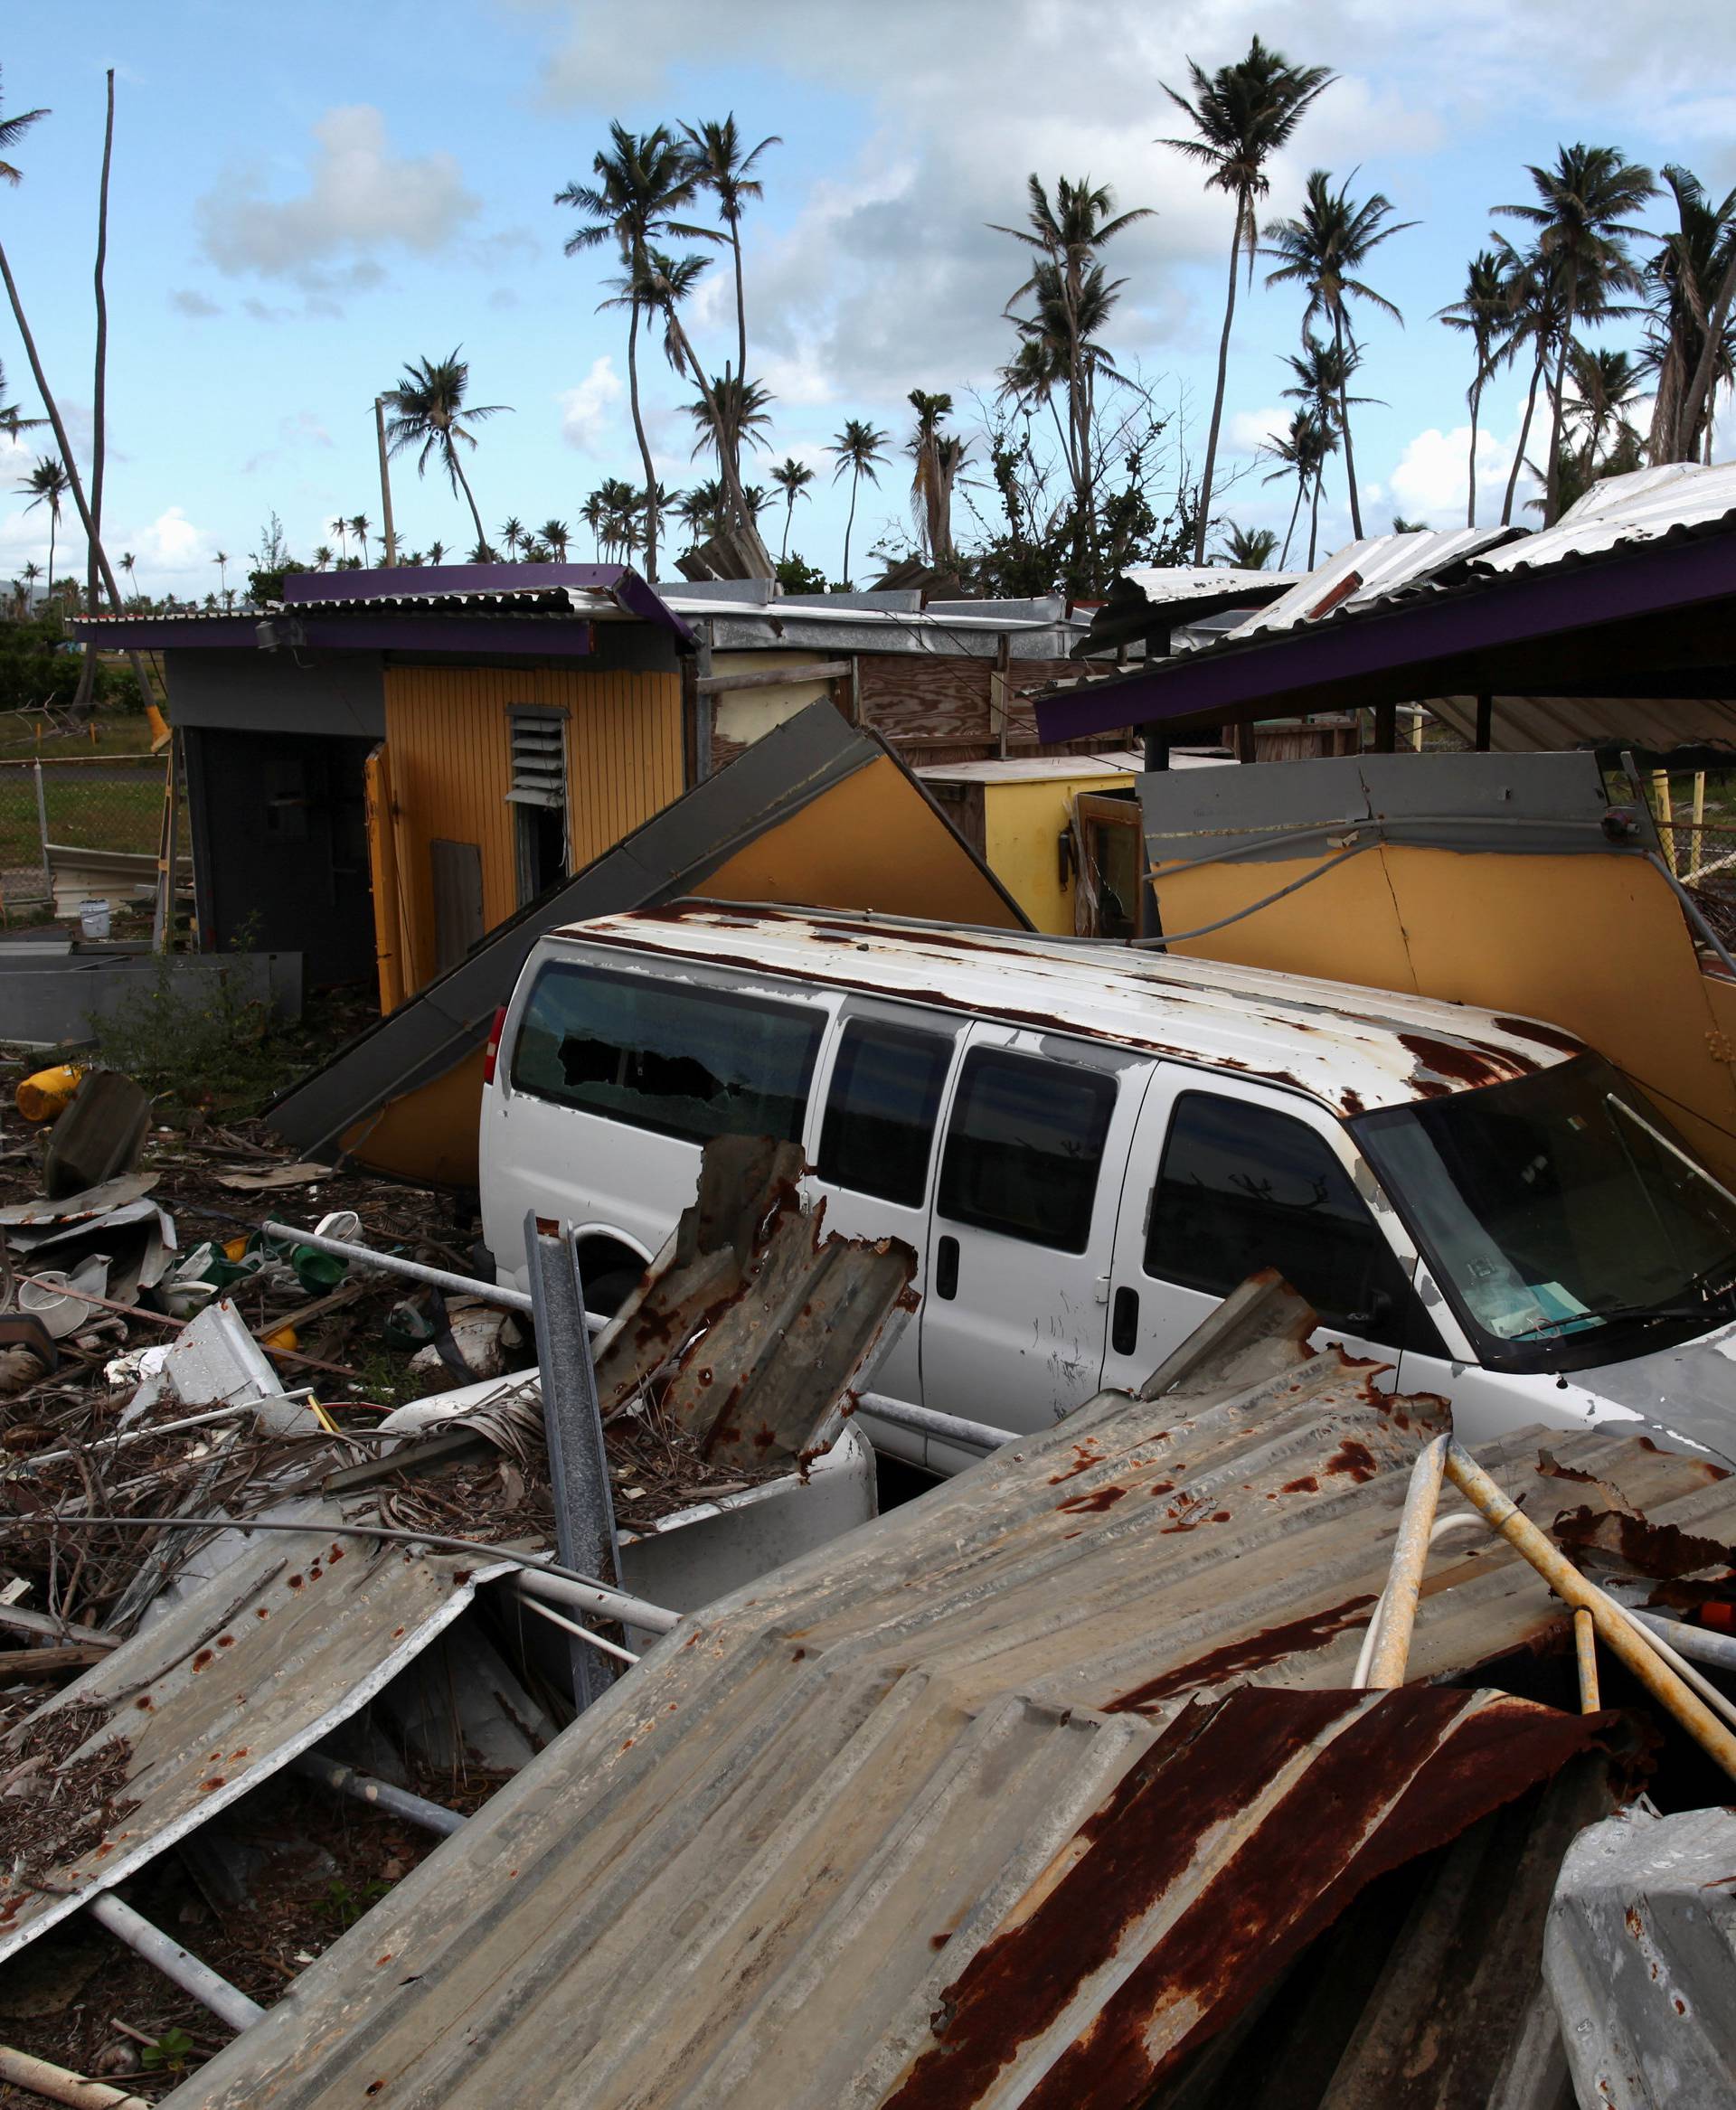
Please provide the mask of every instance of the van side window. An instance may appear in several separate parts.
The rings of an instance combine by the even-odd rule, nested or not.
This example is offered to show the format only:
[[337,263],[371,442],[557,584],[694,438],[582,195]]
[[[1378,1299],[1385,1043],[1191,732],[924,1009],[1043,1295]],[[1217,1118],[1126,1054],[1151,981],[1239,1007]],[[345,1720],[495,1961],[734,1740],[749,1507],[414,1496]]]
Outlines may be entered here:
[[951,1116],[941,1173],[939,1209],[943,1217],[1034,1244],[1078,1254],[1087,1247],[1101,1154],[1115,1099],[1114,1079],[1066,1065],[995,1050],[976,1050],[967,1055]]
[[923,1201],[937,1114],[953,1046],[953,1037],[861,1019],[845,1025],[832,1075],[819,1153],[818,1174],[823,1182],[914,1208]]
[[776,1140],[800,1140],[815,1058],[824,1022],[822,1013],[693,985],[553,962],[542,970],[531,993],[514,1051],[512,1078],[514,1088],[597,1115],[698,1144],[722,1133],[765,1135]]
[[1150,1209],[1145,1258],[1146,1274],[1197,1290],[1225,1295],[1260,1267],[1274,1267],[1310,1303],[1324,1322],[1397,1346],[1410,1301],[1409,1279],[1340,1163],[1321,1136],[1302,1122],[1276,1110],[1208,1093],[1184,1093],[1176,1099]]

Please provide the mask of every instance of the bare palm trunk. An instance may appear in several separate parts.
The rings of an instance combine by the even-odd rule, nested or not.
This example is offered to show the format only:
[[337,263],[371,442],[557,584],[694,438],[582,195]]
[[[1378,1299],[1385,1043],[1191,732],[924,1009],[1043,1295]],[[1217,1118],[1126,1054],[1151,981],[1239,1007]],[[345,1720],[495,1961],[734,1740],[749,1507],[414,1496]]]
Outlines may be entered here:
[[788,556],[788,543],[793,515],[793,493],[787,502],[786,525],[781,539],[779,562],[784,562]]
[[1323,487],[1324,466],[1316,474],[1311,503],[1308,568],[1311,572],[1316,567],[1316,560],[1318,516]]
[[52,606],[54,583],[54,565],[58,514],[58,511],[52,506],[50,541],[48,553],[46,595]]
[[1525,449],[1533,417],[1536,398],[1547,354],[1547,338],[1540,334],[1538,350],[1527,397],[1525,411],[1506,487],[1501,525],[1510,525],[1518,476],[1525,457]]
[[1480,364],[1478,376],[1470,398],[1471,423],[1468,458],[1468,490],[1467,527],[1474,529],[1476,525],[1477,483],[1477,457],[1481,395],[1485,382],[1485,373]]
[[1227,381],[1227,360],[1231,342],[1237,292],[1237,274],[1247,202],[1239,193],[1231,245],[1226,305],[1220,342],[1214,397],[1200,494],[1200,513],[1193,560],[1196,566],[1204,565],[1217,449]]
[[1299,476],[1297,495],[1286,535],[1280,559],[1279,570],[1287,567],[1288,554],[1307,484],[1306,476]]
[[458,455],[457,448],[448,431],[447,438],[447,458],[453,473],[456,476],[471,511],[476,533],[476,545],[479,551],[488,547],[487,539],[473,494]]
[[1718,356],[1736,289],[1736,247],[1735,245],[1707,321],[1705,338],[1683,403],[1672,459],[1692,460],[1694,457],[1700,420],[1704,413],[1707,432],[1708,463],[1715,391],[1713,378]]
[[658,575],[656,523],[651,512],[656,482],[655,470],[642,417],[637,363],[637,343],[639,316],[639,306],[635,298],[630,309],[628,356],[630,408],[646,480],[646,575],[649,583],[656,583]]
[[[728,446],[719,446],[720,466],[730,501],[750,554],[765,563],[769,576],[770,560],[757,527]],[[721,407],[671,302],[664,303],[666,327],[682,361],[698,388],[711,417],[713,430],[721,436],[727,430]]]
[[1354,457],[1354,448],[1348,415],[1347,378],[1344,364],[1344,331],[1342,309],[1335,312],[1335,342],[1339,353],[1339,415],[1344,447],[1353,535],[1359,541],[1363,537]]
[[[114,71],[109,68],[107,77],[107,113],[99,187],[98,233],[94,274],[96,324],[93,388],[93,423],[90,507],[96,531],[87,545],[87,606],[92,615],[99,608],[99,566],[96,542],[100,532],[105,465],[107,313],[104,277],[106,258],[108,208],[114,120]],[[86,645],[72,708],[75,715],[82,716],[93,704],[99,651],[94,642]]]
[[847,589],[851,584],[850,549],[858,492],[860,469],[853,468],[852,492],[844,545],[844,565],[841,585]]
[[[731,221],[731,228],[738,327],[738,369],[745,409],[747,353],[742,258],[738,222]],[[740,451],[741,433],[731,435],[737,475],[740,476]]]
[[1553,392],[1553,418],[1546,474],[1544,526],[1553,525],[1559,508],[1561,463],[1565,423],[1565,378],[1576,313],[1577,275],[1570,277]]

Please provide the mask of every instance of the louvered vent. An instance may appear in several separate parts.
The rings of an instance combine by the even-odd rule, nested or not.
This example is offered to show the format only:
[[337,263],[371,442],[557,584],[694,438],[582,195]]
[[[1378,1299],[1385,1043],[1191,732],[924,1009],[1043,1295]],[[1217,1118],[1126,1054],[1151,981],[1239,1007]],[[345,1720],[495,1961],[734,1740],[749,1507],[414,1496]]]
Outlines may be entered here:
[[562,713],[529,708],[515,708],[509,711],[513,787],[505,796],[511,803],[557,809],[565,805],[564,719]]

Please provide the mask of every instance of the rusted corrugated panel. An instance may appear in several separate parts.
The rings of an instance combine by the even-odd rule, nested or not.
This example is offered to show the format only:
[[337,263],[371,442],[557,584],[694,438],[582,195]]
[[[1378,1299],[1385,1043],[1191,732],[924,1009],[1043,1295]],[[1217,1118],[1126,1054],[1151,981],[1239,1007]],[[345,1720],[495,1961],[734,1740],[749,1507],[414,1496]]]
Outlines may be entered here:
[[297,1757],[376,1693],[467,1607],[477,1584],[500,1568],[480,1569],[473,1558],[388,1549],[321,1528],[335,1509],[316,1515],[307,1534],[259,1533],[220,1575],[77,1680],[0,1744],[0,1772],[8,1771],[44,1721],[70,1707],[95,1708],[77,1757],[121,1738],[126,1760],[113,1788],[118,1815],[79,1856],[49,1870],[0,1872],[0,1961],[97,1893],[121,1880]]
[[[1033,2005],[995,2034],[986,1998],[971,2010],[972,2041],[1010,2056],[947,2101],[1055,2100],[1084,2060],[1091,2098],[1201,2033],[1215,1991],[1222,2020],[1264,1949],[1303,1937],[1368,1872],[1440,1839],[1580,1745],[1579,1721],[1459,1691],[1375,1702],[1344,1693],[1365,1616],[1383,1582],[1410,1461],[1434,1414],[1382,1398],[1366,1370],[1300,1350],[1307,1313],[1276,1303],[1160,1399],[1106,1395],[1043,1436],[1020,1439],[929,1495],[689,1618],[302,1977],[292,1998],[170,2099],[177,2105],[326,2110],[373,2101],[495,2110],[502,2102],[833,2109],[885,2103],[960,2020],[1061,1885],[1085,1886],[1066,2000],[1036,2032]],[[1436,1562],[1418,1625],[1411,1671],[1423,1681],[1505,1654],[1559,1625],[1561,1609],[1505,1545],[1489,1540]],[[1653,1518],[1736,1537],[1736,1494],[1710,1468],[1640,1447],[1553,1433],[1556,1458],[1613,1481]],[[1570,1504],[1517,1440],[1480,1455],[1541,1521]],[[1092,1913],[1125,1865],[1128,1907],[1107,1916],[1114,1955],[1090,1951]],[[1258,1943],[1244,1939],[1239,1879],[1261,1882]],[[1250,1683],[1300,1692],[1184,1714]],[[1100,1847],[1096,1884],[1069,1874]],[[1026,1993],[1047,1983],[1027,1955]]]

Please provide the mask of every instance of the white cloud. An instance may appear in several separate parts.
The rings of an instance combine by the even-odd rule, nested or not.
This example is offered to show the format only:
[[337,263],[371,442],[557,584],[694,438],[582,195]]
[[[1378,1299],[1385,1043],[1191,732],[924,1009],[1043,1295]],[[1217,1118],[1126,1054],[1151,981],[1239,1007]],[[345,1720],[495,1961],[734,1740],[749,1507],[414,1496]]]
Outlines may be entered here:
[[[141,569],[153,575],[189,573],[209,566],[217,547],[214,538],[190,521],[181,506],[171,506],[134,533],[130,541],[118,545],[129,548],[137,556]],[[105,546],[109,539],[105,527]]]
[[559,392],[555,398],[561,408],[561,429],[563,441],[584,454],[598,456],[605,454],[618,428],[616,408],[624,397],[624,385],[615,371],[612,357],[605,353],[595,360],[583,381],[575,386]]
[[[1413,437],[1404,447],[1387,481],[1393,507],[1407,518],[1421,518],[1430,527],[1446,528],[1464,525],[1468,501],[1470,428],[1468,422],[1447,431],[1432,427]],[[1512,430],[1504,436],[1480,426],[1477,438],[1478,524],[1485,526],[1499,523],[1507,477],[1512,467],[1519,420],[1515,415]],[[1529,472],[1522,470],[1515,495],[1514,520],[1524,523],[1524,502],[1536,488]],[[1534,422],[1526,450],[1533,459],[1540,458],[1540,427]]]
[[1230,451],[1246,455],[1254,455],[1273,439],[1288,431],[1291,422],[1291,411],[1278,407],[1268,407],[1258,410],[1231,412],[1224,429],[1224,445]]
[[286,279],[323,298],[376,284],[383,273],[377,256],[396,250],[430,257],[447,247],[479,210],[479,201],[465,187],[458,161],[447,152],[405,156],[391,150],[382,112],[369,104],[331,108],[316,127],[302,193],[281,201],[269,198],[258,171],[236,174],[198,201],[195,211],[204,253],[226,275]]
[[206,319],[222,315],[223,308],[195,289],[172,289],[168,296],[168,305],[178,313],[192,319]]

